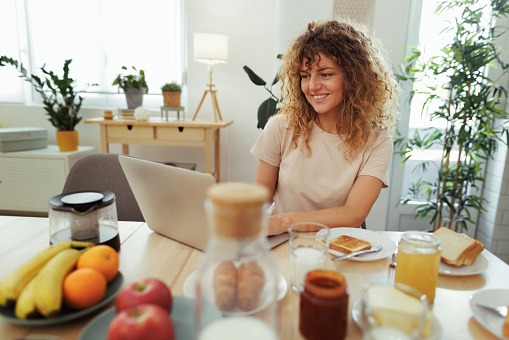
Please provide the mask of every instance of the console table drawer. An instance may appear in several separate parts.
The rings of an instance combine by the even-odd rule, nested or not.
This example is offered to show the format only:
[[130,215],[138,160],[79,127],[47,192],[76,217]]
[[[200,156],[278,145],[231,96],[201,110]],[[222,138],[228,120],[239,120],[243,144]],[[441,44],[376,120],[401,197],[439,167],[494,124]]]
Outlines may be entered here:
[[[196,141],[205,141],[205,128],[194,128],[164,127],[157,127],[157,139],[162,140],[175,140]],[[182,131],[179,130],[182,129]]]
[[[143,126],[127,125],[125,126],[108,126],[107,131],[109,138],[115,138],[136,139],[154,139],[153,128],[149,126]],[[127,128],[130,126],[131,129]]]

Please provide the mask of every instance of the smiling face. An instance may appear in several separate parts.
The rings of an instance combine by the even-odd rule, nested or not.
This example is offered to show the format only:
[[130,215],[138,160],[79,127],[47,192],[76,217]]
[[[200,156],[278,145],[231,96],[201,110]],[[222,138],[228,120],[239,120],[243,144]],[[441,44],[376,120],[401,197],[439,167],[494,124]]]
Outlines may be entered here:
[[324,115],[334,117],[338,117],[340,112],[339,106],[343,99],[344,79],[343,73],[337,64],[330,58],[321,53],[311,61],[304,59],[301,65],[301,69],[300,73],[301,79],[301,88],[307,100],[314,109],[320,115]]

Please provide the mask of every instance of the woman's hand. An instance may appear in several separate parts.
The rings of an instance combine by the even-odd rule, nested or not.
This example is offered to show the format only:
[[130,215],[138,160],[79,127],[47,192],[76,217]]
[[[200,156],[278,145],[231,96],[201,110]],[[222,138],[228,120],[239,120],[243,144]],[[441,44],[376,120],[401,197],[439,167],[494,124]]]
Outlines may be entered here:
[[285,232],[288,232],[288,229],[291,224],[291,213],[286,214],[276,215],[269,216],[268,221],[268,225],[267,234],[270,235],[276,235],[281,234]]

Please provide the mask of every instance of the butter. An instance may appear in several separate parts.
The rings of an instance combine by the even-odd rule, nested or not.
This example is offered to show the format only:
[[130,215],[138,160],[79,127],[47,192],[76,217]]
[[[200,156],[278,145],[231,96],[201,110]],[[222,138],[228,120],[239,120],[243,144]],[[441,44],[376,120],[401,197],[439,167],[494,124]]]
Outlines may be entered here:
[[407,294],[395,288],[387,286],[373,286],[368,289],[367,294],[368,303],[375,309],[385,310],[386,311],[412,315],[421,315],[424,309],[422,304],[418,299]]
[[407,294],[402,291],[390,286],[370,286],[365,293],[367,307],[367,311],[372,318],[373,326],[391,327],[399,329],[408,334],[421,334],[421,327],[425,325],[425,306],[420,300],[413,296]]

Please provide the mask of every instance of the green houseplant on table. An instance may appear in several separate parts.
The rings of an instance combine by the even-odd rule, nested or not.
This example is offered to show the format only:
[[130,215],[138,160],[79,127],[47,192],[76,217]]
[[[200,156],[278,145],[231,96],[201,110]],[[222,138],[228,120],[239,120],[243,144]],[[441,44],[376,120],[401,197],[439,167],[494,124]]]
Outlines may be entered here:
[[128,109],[134,109],[138,107],[143,105],[143,95],[148,93],[148,86],[145,77],[145,72],[141,69],[138,71],[136,67],[132,66],[131,68],[134,72],[134,74],[130,74],[127,72],[128,68],[122,65],[122,73],[118,74],[111,85],[116,85],[124,91],[126,97],[127,105]]
[[74,128],[82,119],[79,113],[83,99],[75,90],[75,80],[69,76],[69,65],[73,59],[69,59],[64,62],[62,79],[52,71],[47,70],[44,65],[41,70],[44,75],[44,79],[36,75],[30,75],[20,62],[6,56],[0,56],[0,66],[10,65],[14,67],[21,73],[20,77],[31,84],[34,88],[41,96],[43,100],[44,109],[49,117],[48,119],[57,130],[57,143],[61,151],[74,151],[78,149],[79,139],[78,131]]
[[[496,44],[496,39],[503,35],[507,29],[500,26],[494,26],[495,21],[509,14],[509,4],[505,1],[491,1],[492,6],[491,11],[486,11],[485,4],[478,0],[449,0],[440,3],[435,12],[439,15],[446,15],[453,10],[461,15],[441,32],[454,32],[452,40],[443,47],[440,54],[425,59],[422,51],[417,48],[406,58],[402,80],[407,80],[417,83],[424,80],[428,86],[421,90],[415,90],[410,100],[414,99],[416,94],[423,96],[422,112],[428,112],[431,121],[445,122],[445,128],[429,128],[419,134],[418,129],[412,138],[401,138],[396,141],[397,153],[404,156],[403,163],[412,157],[417,150],[442,149],[442,157],[437,169],[430,161],[421,162],[416,169],[422,175],[431,171],[436,172],[436,180],[419,180],[411,185],[408,196],[400,198],[401,205],[416,200],[423,202],[416,207],[416,217],[424,218],[430,212],[434,231],[443,226],[459,231],[467,230],[467,223],[474,223],[470,209],[482,212],[484,198],[476,194],[476,189],[481,188],[486,161],[492,157],[499,143],[507,144],[509,140],[508,113],[500,109],[503,97],[507,97],[507,89],[501,85],[501,78],[509,72],[509,65],[501,60],[502,51]],[[487,67],[497,65],[498,75],[493,79],[486,74]]]
[[180,107],[181,86],[179,84],[172,82],[174,83],[165,83],[161,88],[163,96],[164,104],[165,107]]

